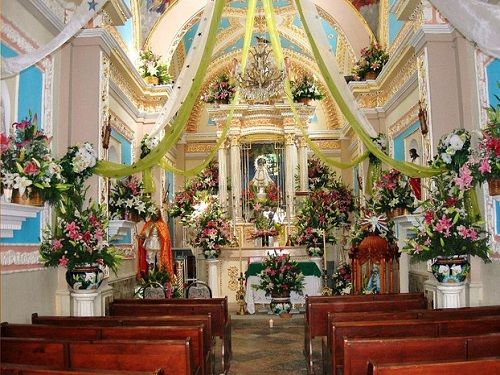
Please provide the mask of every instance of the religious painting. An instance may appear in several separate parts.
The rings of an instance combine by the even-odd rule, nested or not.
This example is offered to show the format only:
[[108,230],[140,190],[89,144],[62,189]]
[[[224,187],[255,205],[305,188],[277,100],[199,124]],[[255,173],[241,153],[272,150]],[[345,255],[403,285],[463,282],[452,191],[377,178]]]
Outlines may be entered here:
[[373,33],[377,35],[378,30],[379,16],[379,6],[380,0],[351,0],[353,5],[360,13],[364,18],[368,24]]
[[169,7],[174,0],[137,0],[139,7],[141,31],[141,37],[140,44],[142,45],[144,41],[145,41],[153,26]]

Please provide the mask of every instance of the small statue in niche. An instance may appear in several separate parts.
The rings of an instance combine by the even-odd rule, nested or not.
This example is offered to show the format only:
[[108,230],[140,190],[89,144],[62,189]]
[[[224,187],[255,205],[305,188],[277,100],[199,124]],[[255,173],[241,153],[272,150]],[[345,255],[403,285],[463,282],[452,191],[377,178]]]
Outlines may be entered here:
[[255,160],[255,173],[254,177],[251,182],[258,190],[257,193],[257,198],[261,200],[265,199],[266,195],[265,188],[270,184],[274,183],[268,172],[268,166],[267,159],[263,155],[259,155]]
[[[421,182],[420,178],[411,177],[410,179],[409,177],[409,183],[412,190],[415,196],[418,200],[421,200],[422,198],[421,186]],[[409,150],[409,155],[412,163],[416,163],[417,159],[421,156],[418,153],[416,148],[412,148],[410,149]]]
[[379,267],[377,264],[373,264],[372,272],[367,284],[366,291],[373,294],[376,294],[380,293],[380,284]]

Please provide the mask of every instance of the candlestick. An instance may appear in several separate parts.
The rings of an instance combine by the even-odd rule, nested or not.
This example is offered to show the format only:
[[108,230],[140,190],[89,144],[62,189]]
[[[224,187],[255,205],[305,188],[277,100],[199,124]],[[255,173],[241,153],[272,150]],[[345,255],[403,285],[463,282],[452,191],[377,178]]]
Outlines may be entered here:
[[241,275],[242,272],[242,245],[240,240],[239,242],[239,271]]
[[326,232],[327,231],[323,230],[323,255],[324,269],[326,272],[327,268],[327,264],[326,251]]

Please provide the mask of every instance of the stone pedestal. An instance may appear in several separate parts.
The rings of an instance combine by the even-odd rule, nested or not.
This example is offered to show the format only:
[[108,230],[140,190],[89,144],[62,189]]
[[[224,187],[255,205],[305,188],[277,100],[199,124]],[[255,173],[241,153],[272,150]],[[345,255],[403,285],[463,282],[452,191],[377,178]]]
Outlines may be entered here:
[[80,293],[72,292],[71,295],[73,302],[73,316],[96,316],[96,306],[97,298],[99,294],[98,292],[90,293]]
[[438,308],[452,308],[465,307],[465,283],[450,284],[448,283],[438,283],[437,288],[436,299],[437,297],[436,306]]
[[219,260],[217,259],[210,259],[206,260],[206,261],[208,265],[208,284],[212,292],[212,296],[213,298],[220,297],[219,289],[219,285],[218,268]]

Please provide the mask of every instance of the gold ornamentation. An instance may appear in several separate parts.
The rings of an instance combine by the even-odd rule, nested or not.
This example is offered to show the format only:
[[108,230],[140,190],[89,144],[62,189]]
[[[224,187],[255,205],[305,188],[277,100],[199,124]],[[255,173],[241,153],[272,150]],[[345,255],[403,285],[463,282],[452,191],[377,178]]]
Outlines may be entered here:
[[380,0],[378,13],[379,13],[378,27],[378,31],[379,41],[382,47],[386,49],[389,44],[389,30],[388,26],[389,4],[389,0]]
[[394,138],[400,133],[406,129],[410,125],[414,123],[418,120],[418,115],[419,107],[417,103],[399,119],[393,124],[388,126],[388,135],[390,138]]
[[322,150],[339,150],[341,147],[341,141],[339,140],[314,140],[313,142]]
[[134,139],[134,131],[129,127],[123,121],[116,113],[111,110],[109,111],[110,117],[110,123],[111,127],[129,141],[132,142]]
[[215,144],[213,143],[187,143],[185,147],[185,152],[188,153],[206,153],[210,152],[213,148]]
[[228,286],[229,290],[233,291],[237,291],[239,286],[238,280],[239,274],[239,272],[238,267],[234,266],[230,266],[227,271],[228,273],[229,280],[228,281]]

